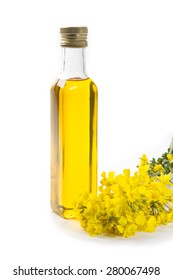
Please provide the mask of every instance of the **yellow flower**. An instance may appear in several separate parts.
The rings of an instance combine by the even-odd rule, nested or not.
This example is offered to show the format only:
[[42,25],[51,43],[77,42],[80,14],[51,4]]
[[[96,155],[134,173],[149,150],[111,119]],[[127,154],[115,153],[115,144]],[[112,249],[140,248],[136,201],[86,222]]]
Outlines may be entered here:
[[121,235],[122,233],[123,235],[124,229],[125,228],[121,225],[117,225],[117,228]]
[[173,161],[173,154],[167,154],[167,157],[169,161]]
[[123,237],[127,237],[132,236],[136,233],[137,229],[137,226],[135,224],[131,224],[126,227],[125,228],[123,233]]
[[134,215],[132,215],[132,213],[130,211],[126,211],[125,217],[126,216],[128,222],[130,223],[134,223]]
[[130,178],[130,169],[125,169],[124,168],[123,173],[126,178]]
[[141,158],[140,159],[140,165],[142,166],[150,164],[148,163],[148,159],[146,155],[147,154],[143,154]]
[[100,223],[98,224],[88,223],[87,228],[87,232],[92,236],[98,235],[102,233],[103,229],[103,225]]
[[111,180],[113,180],[115,176],[115,172],[112,171],[108,173],[108,178]]
[[145,224],[146,220],[146,219],[143,213],[141,213],[137,215],[135,219],[135,221],[136,225],[141,226],[143,226]]
[[158,216],[157,219],[158,223],[165,224],[167,224],[169,221],[169,214],[168,216],[166,211],[163,211],[165,212],[161,212]]
[[146,224],[146,226],[145,231],[148,232],[154,232],[157,225],[157,222],[155,217],[153,216],[151,216],[148,220]]
[[119,219],[118,224],[124,226],[127,224],[127,218],[123,216]]
[[164,171],[164,167],[160,164],[156,164],[153,169],[154,173],[155,172],[161,171],[160,172]]
[[160,182],[165,186],[169,185],[173,186],[173,184],[171,182],[171,174],[170,173],[165,175],[163,175],[162,172],[159,178]]

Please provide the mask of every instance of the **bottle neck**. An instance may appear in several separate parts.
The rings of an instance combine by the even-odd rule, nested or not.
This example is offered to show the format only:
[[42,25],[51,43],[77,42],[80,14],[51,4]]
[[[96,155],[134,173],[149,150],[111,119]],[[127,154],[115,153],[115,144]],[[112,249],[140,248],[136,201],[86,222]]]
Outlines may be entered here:
[[69,48],[62,48],[63,55],[62,68],[61,74],[60,77],[62,79],[86,79],[87,77],[87,75],[85,71],[85,48],[71,48],[67,47]]

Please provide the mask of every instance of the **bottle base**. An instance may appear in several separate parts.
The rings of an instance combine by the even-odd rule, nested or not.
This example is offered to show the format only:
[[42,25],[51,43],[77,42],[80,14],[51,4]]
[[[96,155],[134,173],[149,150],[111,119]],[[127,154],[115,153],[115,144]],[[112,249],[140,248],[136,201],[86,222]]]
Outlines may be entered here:
[[52,208],[53,212],[54,212],[60,216],[65,219],[73,219],[75,218],[74,209],[72,208],[66,208],[62,206],[59,206],[55,209]]

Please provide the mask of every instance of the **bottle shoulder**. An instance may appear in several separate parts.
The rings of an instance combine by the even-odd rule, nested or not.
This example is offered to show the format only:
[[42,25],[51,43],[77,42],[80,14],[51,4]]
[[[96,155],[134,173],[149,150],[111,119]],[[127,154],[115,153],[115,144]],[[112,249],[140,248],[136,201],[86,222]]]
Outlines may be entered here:
[[94,81],[89,77],[85,79],[78,78],[68,79],[63,79],[61,78],[56,80],[52,85],[50,91],[52,92],[57,91],[58,87],[60,89],[67,88],[65,89],[70,88],[75,86],[76,87],[88,87],[93,91],[97,93],[98,91],[97,87]]

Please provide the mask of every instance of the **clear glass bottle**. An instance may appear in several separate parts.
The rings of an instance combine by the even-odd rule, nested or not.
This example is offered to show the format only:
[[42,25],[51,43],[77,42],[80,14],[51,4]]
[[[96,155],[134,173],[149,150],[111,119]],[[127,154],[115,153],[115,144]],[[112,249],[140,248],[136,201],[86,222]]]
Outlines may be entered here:
[[97,88],[93,81],[88,76],[85,71],[85,49],[87,45],[87,35],[88,31],[87,27],[69,27],[60,29],[61,37],[61,46],[63,49],[63,55],[62,72],[57,82],[51,87],[51,206],[53,211],[65,218],[73,218],[73,208],[74,202],[82,191],[85,190],[91,193],[96,193],[97,183],[97,111],[98,97]]

